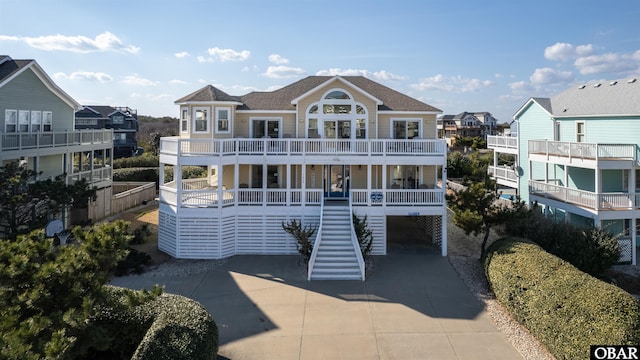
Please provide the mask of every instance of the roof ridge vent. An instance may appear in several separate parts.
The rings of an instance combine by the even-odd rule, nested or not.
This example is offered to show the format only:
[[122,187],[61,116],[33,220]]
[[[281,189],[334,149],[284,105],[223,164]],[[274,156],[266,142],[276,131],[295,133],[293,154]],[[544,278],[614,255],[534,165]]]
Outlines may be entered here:
[[603,84],[599,83],[597,83],[592,86],[595,88],[597,88],[601,86]]
[[631,78],[633,79],[630,79],[626,82],[630,84],[633,83],[634,83],[638,80],[635,78]]
[[608,84],[611,86],[613,86],[617,84],[617,81],[613,81]]

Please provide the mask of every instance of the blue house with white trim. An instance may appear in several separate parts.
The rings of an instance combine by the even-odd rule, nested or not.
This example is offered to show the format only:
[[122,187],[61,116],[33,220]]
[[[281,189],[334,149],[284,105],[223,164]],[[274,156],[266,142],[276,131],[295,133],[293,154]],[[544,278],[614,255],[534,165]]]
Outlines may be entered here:
[[551,98],[530,98],[514,115],[518,130],[516,137],[490,136],[487,145],[497,153],[517,154],[516,166],[504,169],[495,163],[489,170],[500,184],[516,188],[523,200],[531,204],[535,202],[542,206],[547,215],[576,224],[592,225],[604,228],[618,235],[622,250],[621,261],[636,264],[635,248],[640,237],[640,78],[630,78],[604,82],[600,81],[573,87]]

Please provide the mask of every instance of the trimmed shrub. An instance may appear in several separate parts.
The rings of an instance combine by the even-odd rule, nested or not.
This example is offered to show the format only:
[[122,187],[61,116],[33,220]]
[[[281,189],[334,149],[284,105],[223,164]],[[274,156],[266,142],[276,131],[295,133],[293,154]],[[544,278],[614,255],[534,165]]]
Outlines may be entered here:
[[202,305],[195,301],[179,295],[165,294],[150,297],[149,292],[141,292],[112,286],[108,286],[113,307],[103,308],[99,315],[93,320],[105,330],[101,346],[95,349],[101,354],[106,353],[115,358],[140,360],[145,359],[216,359],[218,348],[218,329],[210,315]]
[[156,360],[160,359],[175,360],[183,359],[187,360],[196,359],[201,359],[205,360],[216,359],[218,348],[218,329],[210,314],[198,302],[182,296],[170,294],[164,294],[152,303],[148,310],[156,315],[153,322],[131,358],[133,360]]
[[[119,181],[124,182],[128,181],[137,182],[156,182],[158,185],[159,177],[159,168],[157,167],[122,168],[113,170],[113,181]],[[182,175],[183,179],[189,179],[202,178],[206,177],[207,173],[206,167],[198,166],[184,166],[182,169]],[[173,173],[167,172],[165,175],[165,182],[173,181]]]
[[114,169],[127,168],[134,168],[155,167],[159,167],[159,157],[157,156],[146,154],[142,156],[129,157],[116,159],[113,161],[113,165]]
[[159,175],[158,171],[158,167],[148,167],[146,168],[129,168],[117,169],[113,171],[113,181],[118,182],[154,182],[158,183]]
[[488,281],[499,302],[524,326],[558,359],[589,359],[590,344],[640,344],[640,307],[634,297],[617,287],[599,280],[577,269],[565,261],[545,251],[536,244],[513,238],[499,240],[490,246],[485,261],[485,270]]

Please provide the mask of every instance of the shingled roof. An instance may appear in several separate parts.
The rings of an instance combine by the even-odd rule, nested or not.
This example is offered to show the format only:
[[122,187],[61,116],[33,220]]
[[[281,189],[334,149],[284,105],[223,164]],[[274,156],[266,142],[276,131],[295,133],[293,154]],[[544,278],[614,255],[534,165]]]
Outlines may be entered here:
[[608,81],[598,81],[579,86],[575,86],[551,98],[531,98],[517,111],[514,117],[518,117],[523,110],[533,101],[554,117],[599,116],[607,116],[640,115],[640,79],[636,78]]
[[191,102],[203,102],[226,101],[230,101],[237,102],[241,100],[236,96],[232,96],[217,88],[211,85],[208,85],[194,92],[175,101],[176,104],[180,103]]
[[[228,101],[237,101],[243,103],[237,110],[264,110],[287,111],[296,110],[292,101],[313,89],[336,77],[332,76],[309,76],[277,90],[269,92],[252,92],[242,96],[231,96],[210,85],[199,90],[176,101],[176,103],[193,102]],[[428,112],[441,112],[441,110],[399,92],[362,76],[343,76],[342,79],[383,102],[377,109],[381,111],[405,111]]]
[[12,60],[9,56],[5,55],[0,55],[0,83],[1,83],[8,78],[23,68],[30,64],[35,60]]

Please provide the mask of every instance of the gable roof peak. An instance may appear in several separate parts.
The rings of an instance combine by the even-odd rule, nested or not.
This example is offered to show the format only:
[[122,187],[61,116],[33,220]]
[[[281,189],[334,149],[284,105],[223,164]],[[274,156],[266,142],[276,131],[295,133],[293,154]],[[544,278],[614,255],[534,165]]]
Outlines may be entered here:
[[240,102],[239,97],[230,95],[223,91],[212,85],[207,85],[202,88],[197,90],[194,92],[175,101],[174,103],[178,104],[182,103],[191,102],[215,102],[219,101],[224,102]]

